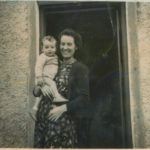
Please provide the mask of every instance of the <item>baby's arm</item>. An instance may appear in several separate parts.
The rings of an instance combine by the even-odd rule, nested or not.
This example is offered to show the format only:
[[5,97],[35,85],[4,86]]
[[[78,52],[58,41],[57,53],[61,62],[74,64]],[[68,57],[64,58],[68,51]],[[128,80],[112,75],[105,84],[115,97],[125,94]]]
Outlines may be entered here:
[[43,79],[42,75],[44,66],[46,59],[45,55],[43,54],[41,54],[38,58],[36,63],[35,70],[36,81],[36,85],[42,86],[43,84]]

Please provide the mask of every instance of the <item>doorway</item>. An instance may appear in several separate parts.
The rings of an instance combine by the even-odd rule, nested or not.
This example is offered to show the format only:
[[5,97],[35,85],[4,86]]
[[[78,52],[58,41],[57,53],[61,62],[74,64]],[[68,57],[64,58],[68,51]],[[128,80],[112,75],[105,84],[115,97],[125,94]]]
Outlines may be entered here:
[[81,148],[124,148],[131,147],[131,135],[129,134],[131,129],[130,126],[130,120],[129,113],[127,118],[126,106],[127,108],[126,102],[123,102],[127,99],[124,97],[123,88],[123,67],[122,58],[121,33],[121,17],[120,13],[122,4],[118,3],[86,2],[49,2],[45,3],[39,3],[40,15],[40,39],[46,35],[52,35],[57,38],[59,33],[66,28],[70,28],[76,31],[81,34],[83,41],[83,46],[82,50],[76,53],[76,58],[88,67],[89,71],[90,85],[90,103],[88,109],[87,116],[89,116],[86,122],[85,126],[88,126],[88,130],[84,132],[80,145]]

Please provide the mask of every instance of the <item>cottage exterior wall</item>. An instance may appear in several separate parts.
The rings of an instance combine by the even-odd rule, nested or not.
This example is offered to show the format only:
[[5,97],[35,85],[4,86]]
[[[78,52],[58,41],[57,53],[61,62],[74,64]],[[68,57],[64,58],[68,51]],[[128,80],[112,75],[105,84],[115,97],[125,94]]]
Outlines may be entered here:
[[0,2],[0,71],[1,69],[0,76],[0,135],[1,133],[0,140],[0,147],[28,147],[28,132],[30,128],[31,124],[29,125],[30,120],[28,115],[29,105],[30,105],[29,100],[32,96],[30,90],[33,81],[30,80],[33,79],[34,74],[32,70],[34,66],[36,50],[35,37],[35,23],[34,25],[35,17],[35,2],[11,2]]
[[131,112],[131,116],[133,144],[133,147],[138,148],[145,148],[150,147],[150,93],[150,57],[150,43],[149,45],[150,37],[150,3],[143,3],[139,2],[141,3],[127,3],[126,6],[127,24],[128,46],[128,54],[129,74],[130,96]]

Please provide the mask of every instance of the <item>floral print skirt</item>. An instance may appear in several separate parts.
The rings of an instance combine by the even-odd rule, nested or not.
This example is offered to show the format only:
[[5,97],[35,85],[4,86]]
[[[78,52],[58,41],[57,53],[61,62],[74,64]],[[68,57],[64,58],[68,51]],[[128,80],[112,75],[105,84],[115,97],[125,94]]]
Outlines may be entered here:
[[52,109],[52,105],[49,98],[43,98],[40,103],[39,108],[37,114],[37,120],[35,123],[34,142],[34,148],[75,148],[77,144],[77,140],[76,125],[74,121],[68,113],[63,113],[61,117],[56,121],[53,121],[48,118],[49,111]]

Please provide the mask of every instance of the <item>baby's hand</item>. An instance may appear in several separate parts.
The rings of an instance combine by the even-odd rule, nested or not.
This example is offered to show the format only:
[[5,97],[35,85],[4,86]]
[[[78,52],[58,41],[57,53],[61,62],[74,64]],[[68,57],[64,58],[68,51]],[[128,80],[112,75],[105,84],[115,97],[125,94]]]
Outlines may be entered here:
[[33,92],[34,96],[36,97],[40,97],[41,93],[42,95],[41,88],[40,86],[35,86]]
[[38,77],[37,80],[37,85],[39,86],[43,86],[44,83],[42,77]]

